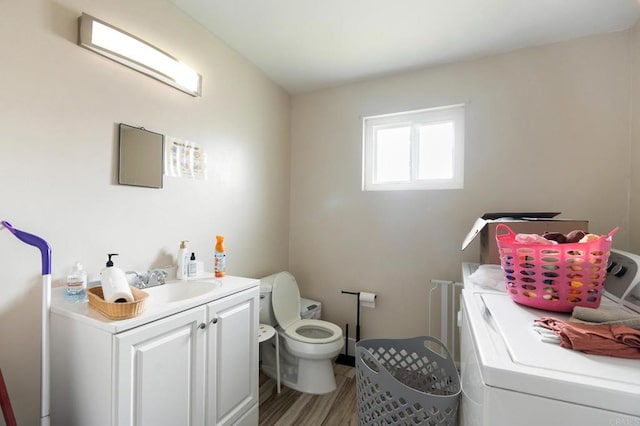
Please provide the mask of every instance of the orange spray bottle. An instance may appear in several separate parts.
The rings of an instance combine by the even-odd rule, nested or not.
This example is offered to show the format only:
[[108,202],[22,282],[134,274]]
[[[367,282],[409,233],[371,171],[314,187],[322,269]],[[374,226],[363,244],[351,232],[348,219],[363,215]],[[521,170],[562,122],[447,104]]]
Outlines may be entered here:
[[224,245],[224,237],[220,235],[216,235],[216,240],[214,260],[214,271],[215,277],[221,278],[225,276],[226,262],[226,255]]

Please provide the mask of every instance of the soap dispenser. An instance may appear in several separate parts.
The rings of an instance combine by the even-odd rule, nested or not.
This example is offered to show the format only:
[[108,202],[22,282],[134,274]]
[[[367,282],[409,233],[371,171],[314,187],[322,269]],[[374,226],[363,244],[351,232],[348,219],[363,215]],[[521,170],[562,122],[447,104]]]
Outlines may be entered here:
[[80,302],[85,301],[87,284],[87,275],[80,262],[76,261],[71,272],[67,277],[67,282],[65,295],[68,301],[75,302]]
[[197,264],[196,260],[195,253],[192,252],[191,255],[188,265],[188,278],[192,278],[197,276]]
[[183,240],[181,242],[177,260],[177,266],[176,275],[177,279],[186,280],[188,276],[188,266],[190,258],[187,249],[187,244],[188,240]]
[[134,299],[125,274],[122,270],[114,266],[112,259],[112,256],[116,256],[119,254],[108,254],[108,261],[105,268],[101,272],[101,284],[105,301],[111,303],[116,303],[133,302]]

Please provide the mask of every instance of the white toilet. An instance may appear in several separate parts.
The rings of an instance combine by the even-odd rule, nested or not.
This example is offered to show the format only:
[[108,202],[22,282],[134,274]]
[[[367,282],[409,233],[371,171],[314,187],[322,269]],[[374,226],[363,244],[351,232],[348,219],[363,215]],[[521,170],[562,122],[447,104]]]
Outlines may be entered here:
[[[281,381],[285,386],[301,392],[315,394],[324,394],[337,389],[333,368],[333,360],[341,351],[344,345],[342,329],[336,325],[326,321],[311,319],[302,319],[300,313],[300,294],[295,278],[288,272],[281,272],[261,279],[260,322],[275,326],[280,338],[280,370]],[[276,361],[274,345],[270,342],[261,343],[262,370],[269,376],[275,379]]]

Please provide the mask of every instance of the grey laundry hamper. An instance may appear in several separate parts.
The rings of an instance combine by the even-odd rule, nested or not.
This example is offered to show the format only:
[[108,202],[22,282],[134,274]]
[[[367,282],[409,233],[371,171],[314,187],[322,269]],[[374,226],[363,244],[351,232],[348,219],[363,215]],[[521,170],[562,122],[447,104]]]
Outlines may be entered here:
[[[375,339],[363,340],[356,343],[356,373],[358,416],[360,425],[402,425],[455,426],[457,420],[458,402],[461,391],[460,379],[451,355],[445,345],[435,337],[426,336],[407,339]],[[430,342],[439,347],[446,356],[441,355],[425,346]]]

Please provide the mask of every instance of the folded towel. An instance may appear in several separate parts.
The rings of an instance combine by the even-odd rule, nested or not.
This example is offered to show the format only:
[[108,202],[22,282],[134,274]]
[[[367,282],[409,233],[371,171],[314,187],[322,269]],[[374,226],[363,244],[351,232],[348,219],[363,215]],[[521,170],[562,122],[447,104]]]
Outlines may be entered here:
[[640,314],[630,313],[624,310],[620,306],[614,305],[602,305],[597,308],[593,308],[577,306],[574,308],[570,322],[596,323],[610,325],[618,324],[627,326],[636,329],[640,329]]
[[478,267],[469,277],[470,283],[477,286],[503,292],[506,292],[504,273],[500,265],[484,264]]
[[630,328],[625,326],[617,325],[612,325],[611,330],[616,339],[621,342],[628,346],[640,348],[640,330],[631,329],[634,331],[627,330]]
[[640,359],[640,331],[624,325],[596,325],[568,322],[548,317],[544,317],[533,321],[538,325],[554,332],[560,340],[560,346],[590,354],[602,355],[625,358]]

